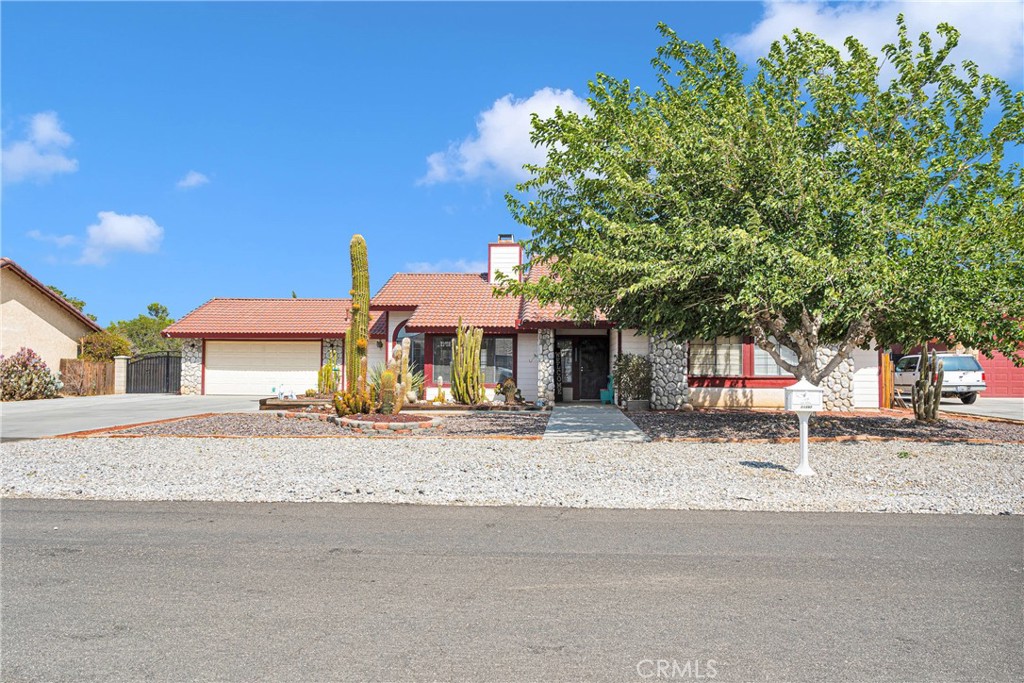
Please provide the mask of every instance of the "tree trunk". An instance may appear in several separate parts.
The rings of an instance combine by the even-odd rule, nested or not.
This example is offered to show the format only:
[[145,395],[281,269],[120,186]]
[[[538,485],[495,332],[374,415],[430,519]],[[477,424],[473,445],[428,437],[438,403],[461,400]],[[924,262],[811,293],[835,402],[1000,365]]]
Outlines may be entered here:
[[[870,334],[870,325],[864,317],[850,323],[843,338],[839,343],[836,354],[822,367],[818,368],[818,350],[820,346],[818,334],[822,321],[822,314],[812,315],[803,308],[799,329],[786,331],[788,321],[784,316],[763,314],[752,323],[752,333],[758,346],[766,351],[781,368],[817,385],[851,354],[853,349],[863,344]],[[787,361],[781,355],[782,345],[795,351],[798,359],[796,365]],[[775,336],[774,344],[768,336]]]

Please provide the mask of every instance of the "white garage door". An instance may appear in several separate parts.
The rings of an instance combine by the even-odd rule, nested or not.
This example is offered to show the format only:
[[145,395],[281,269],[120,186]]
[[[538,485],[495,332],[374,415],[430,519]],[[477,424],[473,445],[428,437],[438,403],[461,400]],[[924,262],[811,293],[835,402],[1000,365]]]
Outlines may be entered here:
[[305,342],[253,342],[207,341],[206,348],[205,393],[209,395],[271,395],[274,388],[283,387],[285,391],[292,390],[298,395],[317,386],[317,375],[321,359],[321,345],[319,341]]

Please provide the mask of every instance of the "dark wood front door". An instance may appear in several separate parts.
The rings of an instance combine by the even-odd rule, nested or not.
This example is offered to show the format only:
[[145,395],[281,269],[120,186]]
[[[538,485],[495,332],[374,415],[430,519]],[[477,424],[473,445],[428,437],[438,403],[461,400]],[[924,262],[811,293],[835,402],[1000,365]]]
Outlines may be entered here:
[[609,370],[609,339],[605,336],[581,336],[576,338],[576,343],[578,350],[578,379],[577,383],[578,391],[576,398],[583,400],[600,400],[600,391],[607,386]]

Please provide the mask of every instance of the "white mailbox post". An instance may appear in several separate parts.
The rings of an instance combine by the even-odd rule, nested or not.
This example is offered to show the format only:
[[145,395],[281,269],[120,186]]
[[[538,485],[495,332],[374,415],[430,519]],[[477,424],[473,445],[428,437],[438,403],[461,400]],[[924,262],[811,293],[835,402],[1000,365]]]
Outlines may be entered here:
[[815,474],[809,464],[808,455],[808,423],[811,413],[822,410],[824,390],[812,384],[807,379],[803,378],[795,384],[785,388],[785,409],[796,413],[799,419],[800,431],[800,450],[801,454],[800,463],[794,473],[805,476]]

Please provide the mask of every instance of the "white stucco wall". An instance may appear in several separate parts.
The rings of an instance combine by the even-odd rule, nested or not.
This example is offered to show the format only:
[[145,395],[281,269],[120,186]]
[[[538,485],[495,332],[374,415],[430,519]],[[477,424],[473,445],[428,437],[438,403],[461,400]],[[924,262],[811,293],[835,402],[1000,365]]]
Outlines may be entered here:
[[40,356],[54,374],[58,373],[60,358],[77,358],[78,339],[94,331],[70,314],[63,308],[8,268],[0,269],[0,346],[0,353],[6,356],[16,353],[21,347],[30,348]]
[[538,360],[537,333],[517,335],[517,385],[522,393],[524,400],[533,402],[537,399],[537,384]]

